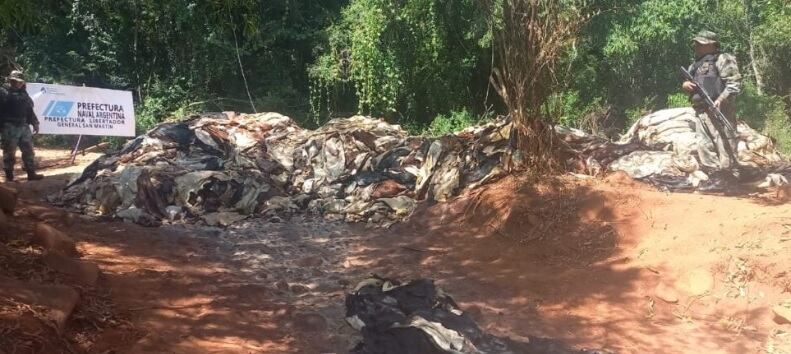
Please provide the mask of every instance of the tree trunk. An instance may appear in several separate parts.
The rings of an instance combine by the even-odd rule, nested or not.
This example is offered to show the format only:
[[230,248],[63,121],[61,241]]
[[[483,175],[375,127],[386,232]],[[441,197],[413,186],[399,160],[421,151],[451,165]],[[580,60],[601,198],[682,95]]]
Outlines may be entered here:
[[752,32],[752,28],[750,28],[749,51],[750,59],[753,72],[755,78],[757,91],[759,95],[763,95],[763,91],[764,85],[762,74],[759,68],[758,60],[756,55],[754,39],[754,36]]
[[580,29],[587,18],[582,11],[583,2],[560,0],[485,0],[483,4],[490,9],[492,20],[496,15],[502,21],[494,33],[494,45],[495,57],[490,79],[492,86],[506,105],[515,124],[517,145],[522,154],[522,165],[536,172],[554,172],[563,168],[553,127],[554,118],[544,111],[547,100],[559,88],[556,68],[566,50],[572,46]]
[[759,95],[763,95],[763,90],[764,86],[763,77],[759,67],[759,64],[755,48],[755,42],[752,17],[753,13],[752,0],[742,0],[743,7],[745,11],[745,19],[748,32],[748,38],[749,52],[752,70],[755,78],[757,91]]

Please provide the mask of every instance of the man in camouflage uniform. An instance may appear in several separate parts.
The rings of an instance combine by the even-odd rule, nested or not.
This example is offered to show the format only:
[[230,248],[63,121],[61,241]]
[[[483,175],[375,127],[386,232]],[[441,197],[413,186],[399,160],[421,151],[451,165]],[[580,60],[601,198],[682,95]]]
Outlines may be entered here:
[[[734,129],[737,125],[735,114],[735,98],[740,93],[742,85],[741,77],[736,59],[733,55],[721,52],[717,34],[709,31],[701,31],[693,39],[696,61],[689,67],[689,71],[696,81],[701,84],[713,101],[715,105],[731,123]],[[738,145],[737,132],[727,128],[708,113],[708,108],[703,98],[694,93],[695,84],[687,80],[682,87],[689,94],[693,106],[703,124],[701,134],[708,134],[713,140],[717,153],[713,154],[704,146],[698,147],[699,159],[704,166],[726,170],[738,167],[737,150]]]
[[30,128],[31,124],[36,134],[39,129],[39,122],[33,110],[33,102],[27,93],[24,75],[21,71],[12,71],[8,78],[8,85],[0,89],[0,129],[2,129],[2,141],[3,159],[6,181],[13,181],[14,177],[13,172],[16,158],[15,158],[17,147],[22,151],[23,164],[29,180],[41,180],[43,176],[35,173],[33,138]]

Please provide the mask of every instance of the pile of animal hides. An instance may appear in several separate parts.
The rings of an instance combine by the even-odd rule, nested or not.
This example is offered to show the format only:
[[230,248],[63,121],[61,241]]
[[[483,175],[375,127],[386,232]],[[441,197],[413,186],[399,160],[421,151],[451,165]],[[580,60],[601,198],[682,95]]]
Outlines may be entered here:
[[[514,149],[515,139],[511,121],[505,117],[439,138],[409,136],[401,127],[376,119],[360,116],[332,120],[317,130],[302,129],[289,117],[274,113],[249,114],[218,113],[193,116],[183,121],[163,123],[126,144],[120,151],[108,153],[92,163],[51,202],[76,209],[89,215],[117,217],[145,225],[158,225],[163,222],[202,221],[211,226],[225,226],[254,215],[277,219],[299,213],[317,214],[331,220],[342,220],[386,227],[411,214],[421,200],[444,201],[467,189],[474,188],[504,175],[519,159]],[[697,156],[700,148],[715,151],[711,137],[698,132],[699,120],[691,109],[673,109],[656,112],[639,120],[618,143],[576,129],[557,127],[556,131],[574,157],[568,161],[581,171],[593,175],[611,171],[624,171],[633,178],[691,188],[705,184],[712,169],[700,164]],[[739,128],[739,158],[744,163],[767,171],[785,161],[773,146],[772,140],[740,123]],[[770,175],[771,184],[786,183],[783,175]]]
[[445,201],[465,188],[472,188],[500,176],[511,158],[511,123],[505,118],[437,139],[410,136],[398,126],[376,119],[360,116],[332,120],[317,130],[301,129],[291,118],[275,113],[241,115],[224,113],[195,116],[180,122],[164,123],[128,143],[119,151],[100,157],[51,201],[93,215],[115,216],[145,225],[157,225],[163,222],[203,220],[207,225],[226,226],[252,215],[276,218],[304,212],[321,215],[328,219],[368,223],[374,226],[388,226],[408,215],[416,208],[417,200]]
[[575,129],[558,127],[557,132],[576,154],[570,163],[586,174],[597,175],[609,172],[622,171],[635,179],[644,181],[666,189],[691,191],[704,188],[709,191],[724,191],[730,189],[764,188],[787,184],[791,172],[788,168],[787,158],[776,149],[772,139],[759,133],[743,122],[737,124],[737,157],[741,172],[738,180],[728,179],[729,184],[722,180],[722,176],[734,176],[730,173],[724,174],[718,160],[705,157],[716,156],[714,137],[702,127],[702,122],[692,108],[675,108],[658,111],[641,118],[616,142]]
[[608,354],[602,350],[580,350],[574,349],[557,340],[534,337],[527,337],[521,341],[495,336],[483,331],[467,313],[463,312],[453,299],[429,279],[419,279],[403,284],[395,280],[374,276],[360,282],[346,298],[346,322],[362,334],[362,340],[350,352],[356,354]]

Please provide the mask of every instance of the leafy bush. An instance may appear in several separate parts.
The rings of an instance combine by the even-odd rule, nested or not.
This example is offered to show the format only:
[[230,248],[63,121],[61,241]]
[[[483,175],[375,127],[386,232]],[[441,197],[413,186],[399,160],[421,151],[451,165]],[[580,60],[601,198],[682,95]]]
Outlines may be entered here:
[[[414,121],[427,123],[435,116],[469,104],[474,94],[470,84],[475,73],[488,73],[484,70],[476,70],[481,65],[487,65],[489,41],[483,40],[488,31],[486,16],[482,17],[475,0],[352,0],[344,9],[339,21],[327,29],[328,44],[309,71],[311,82],[311,109],[317,121],[323,121],[331,110],[350,111],[398,119],[401,123]],[[353,91],[353,97],[333,94],[342,89]]]
[[559,125],[583,129],[596,133],[600,127],[602,119],[606,118],[608,109],[602,102],[602,98],[598,97],[584,101],[578,91],[570,90],[550,96],[546,106],[548,114],[552,116],[554,122]]
[[480,121],[480,119],[472,114],[465,108],[459,111],[453,111],[446,115],[439,115],[435,117],[429,127],[425,130],[425,134],[431,136],[442,136],[456,132],[473,125]]
[[584,114],[584,109],[580,101],[579,95],[577,91],[565,91],[567,92],[558,93],[550,96],[546,106],[551,115],[555,117],[555,122],[560,125],[572,127],[577,127],[577,125]]
[[791,121],[785,112],[778,111],[774,111],[767,116],[766,125],[763,131],[765,134],[775,139],[778,149],[787,155],[791,155],[791,127],[788,126]]
[[743,120],[753,128],[775,139],[780,150],[787,154],[791,153],[791,124],[784,100],[780,97],[772,95],[758,95],[756,88],[751,84],[747,84],[738,99],[737,116]]
[[682,92],[669,95],[667,99],[667,108],[678,108],[687,107],[691,106],[688,95]]
[[[142,134],[154,127],[155,125],[172,116],[176,113],[180,113],[184,114],[185,109],[188,105],[187,98],[188,92],[179,85],[166,86],[162,84],[156,83],[141,104],[137,106],[136,119],[136,130],[137,134]],[[195,107],[196,111],[201,107]]]
[[411,135],[416,136],[428,135],[427,131],[428,127],[425,123],[421,123],[413,119],[407,119],[400,122],[401,127],[405,130]]
[[652,112],[656,106],[655,102],[657,97],[648,97],[643,100],[642,104],[629,108],[625,111],[626,117],[625,125],[623,130],[627,130],[642,117]]

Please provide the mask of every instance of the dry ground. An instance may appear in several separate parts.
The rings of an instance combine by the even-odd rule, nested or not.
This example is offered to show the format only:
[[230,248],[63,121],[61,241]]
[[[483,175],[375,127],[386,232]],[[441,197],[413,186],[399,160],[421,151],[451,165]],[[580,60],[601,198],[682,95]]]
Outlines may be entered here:
[[[578,347],[603,348],[620,353],[789,353],[790,326],[774,316],[772,308],[791,298],[791,207],[770,195],[739,198],[659,192],[615,175],[605,180],[579,180],[572,177],[535,183],[525,178],[509,178],[446,204],[422,207],[410,220],[384,232],[308,219],[296,219],[276,224],[253,219],[225,230],[186,225],[150,229],[120,222],[79,221],[68,227],[61,217],[47,219],[45,211],[58,211],[42,201],[44,196],[58,191],[69,177],[96,156],[82,156],[77,167],[61,167],[64,151],[40,151],[46,181],[14,184],[23,199],[15,222],[24,225],[46,220],[76,238],[82,258],[97,263],[105,274],[96,290],[112,301],[112,322],[103,322],[80,342],[74,335],[63,334],[75,351],[97,353],[305,353],[346,352],[357,338],[343,322],[343,296],[352,284],[369,273],[401,278],[428,277],[436,279],[485,328],[497,334],[517,337],[533,335],[561,338]],[[68,326],[81,328],[75,319]]]

